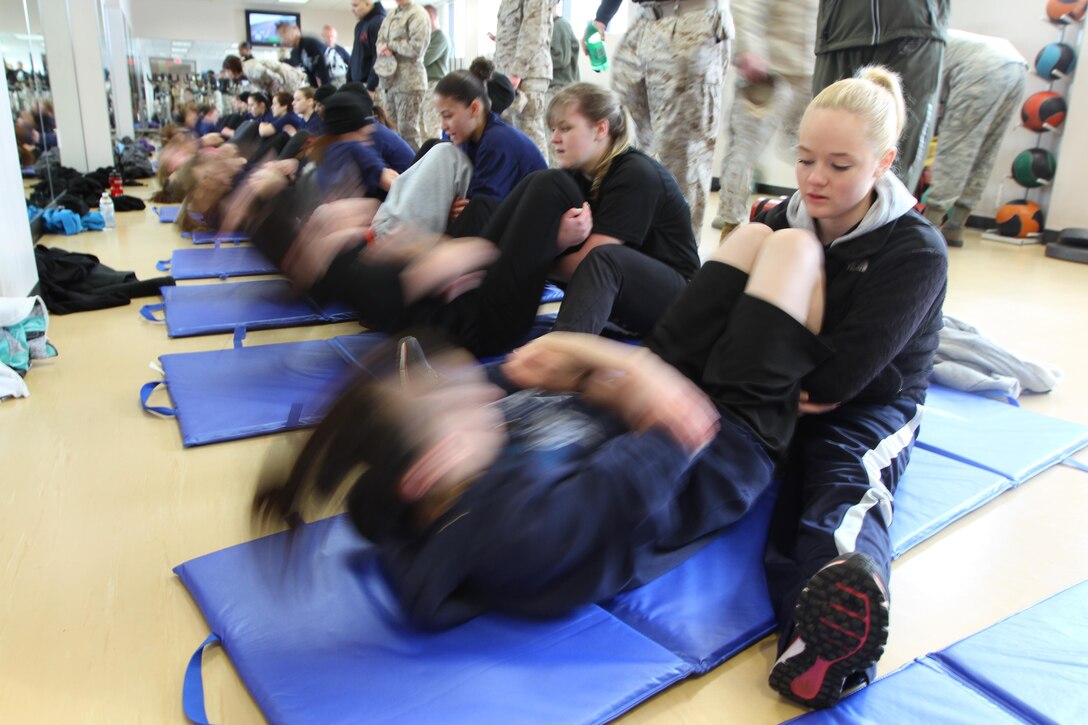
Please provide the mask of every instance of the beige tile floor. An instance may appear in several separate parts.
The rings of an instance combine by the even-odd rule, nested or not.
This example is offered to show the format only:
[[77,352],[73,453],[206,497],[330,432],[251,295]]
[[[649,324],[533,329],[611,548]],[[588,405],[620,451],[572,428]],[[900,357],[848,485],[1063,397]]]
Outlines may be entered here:
[[[168,340],[162,327],[143,322],[134,306],[52,318],[50,332],[61,357],[35,366],[27,378],[32,397],[0,404],[0,699],[0,720],[12,723],[182,723],[180,685],[187,658],[207,633],[205,622],[170,568],[187,559],[252,538],[247,515],[255,475],[266,453],[297,433],[182,450],[176,424],[143,414],[136,399],[140,385],[158,376],[148,365],[162,353],[229,348],[230,335]],[[881,669],[885,673],[924,653],[942,647],[1088,577],[1088,538],[1082,515],[1088,508],[1088,475],[1061,466],[991,503],[903,557],[894,567],[892,635]],[[947,312],[974,323],[1010,350],[1063,367],[1066,377],[1055,393],[1024,399],[1026,408],[1088,424],[1086,266],[1045,259],[1041,246],[1013,247],[981,241],[971,233],[964,248],[951,251],[951,284]],[[776,723],[800,713],[764,686],[774,649],[767,639],[704,676],[688,680],[642,705],[624,718],[637,723]],[[141,278],[158,276],[153,264],[181,244],[171,227],[157,224],[150,210],[120,215],[118,230],[45,240],[47,244],[94,253],[114,268],[135,270]],[[212,650],[205,657],[208,711],[214,722],[237,724],[263,721],[222,651]],[[318,338],[357,330],[350,324],[251,333],[247,344]],[[716,231],[704,229],[704,253],[716,243]]]

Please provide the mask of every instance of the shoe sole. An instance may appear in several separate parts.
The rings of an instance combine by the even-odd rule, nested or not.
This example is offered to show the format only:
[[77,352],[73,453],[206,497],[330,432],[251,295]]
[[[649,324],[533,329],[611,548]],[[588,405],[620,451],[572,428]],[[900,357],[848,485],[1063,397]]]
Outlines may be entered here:
[[867,670],[880,659],[887,639],[889,615],[887,595],[873,573],[863,565],[851,565],[848,560],[820,570],[801,593],[796,609],[795,635],[805,643],[804,651],[775,664],[770,676],[770,686],[786,697],[809,707],[824,708],[832,706],[842,697],[844,683],[851,674]]

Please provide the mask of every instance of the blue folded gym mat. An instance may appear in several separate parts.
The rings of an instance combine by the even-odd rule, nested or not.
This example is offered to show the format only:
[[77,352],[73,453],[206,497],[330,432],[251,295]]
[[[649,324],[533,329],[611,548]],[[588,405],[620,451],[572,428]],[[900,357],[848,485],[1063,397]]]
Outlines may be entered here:
[[[559,620],[531,621],[494,616],[481,617],[455,629],[434,633],[420,632],[406,623],[381,573],[372,547],[357,535],[345,517],[332,518],[303,527],[292,540],[282,533],[187,562],[175,570],[197,600],[270,723],[357,723],[516,722],[520,723],[601,722],[616,716],[658,690],[687,675],[691,669],[676,656],[628,628],[597,607],[585,607]],[[187,713],[198,723],[204,718],[192,708],[200,688],[198,669],[187,675]]]
[[160,223],[174,223],[177,219],[180,212],[180,206],[168,206],[166,207],[152,207],[152,210],[158,215]]
[[552,283],[546,283],[541,299],[541,304],[545,304],[549,303],[562,301],[564,298],[564,291]]
[[917,445],[1001,474],[1018,484],[1088,445],[1088,427],[1028,411],[984,397],[939,386],[931,386],[926,403],[926,411],[919,433]]
[[250,240],[246,233],[237,231],[198,231],[191,234],[191,239],[193,243],[197,245],[231,243],[236,245]]
[[169,337],[181,337],[234,331],[240,328],[251,330],[347,321],[357,319],[356,311],[340,303],[322,305],[306,297],[300,298],[293,295],[290,281],[277,279],[218,284],[220,283],[162,287],[163,303],[144,306],[139,312],[147,319],[158,322],[162,321],[155,317],[156,312],[163,311]]
[[[236,335],[234,349],[161,355],[159,359],[164,373],[164,380],[145,384],[140,391],[141,403],[146,410],[177,418],[185,447],[221,442],[315,425],[319,422],[325,409],[344,384],[360,356],[386,338],[383,334],[371,332],[320,340],[242,347],[243,335]],[[532,339],[548,332],[555,323],[554,313],[537,317],[527,339]],[[149,405],[149,398],[158,385],[165,385],[174,404],[172,408]]]
[[229,277],[278,274],[279,269],[254,247],[222,247],[217,245],[214,249],[174,249],[170,260],[163,260],[155,265],[159,271],[168,272],[177,280],[185,280],[207,278],[216,278],[225,279]]
[[922,657],[839,702],[834,708],[806,714],[789,722],[805,725],[870,722],[999,723],[1082,723],[1088,710],[1088,625],[1088,582],[1082,582],[943,650]]
[[174,408],[150,406],[147,399],[159,383],[149,383],[141,390],[141,403],[146,410],[177,417],[184,447],[194,446],[316,425],[347,379],[358,367],[358,357],[387,338],[377,332],[326,339],[248,347],[202,352],[170,354],[159,357]]
[[[761,562],[772,504],[772,491],[738,524],[725,531],[687,561],[647,585],[575,613],[576,618],[595,611],[593,622],[614,621],[626,625],[598,638],[596,623],[590,633],[572,639],[568,619],[539,622],[487,615],[445,634],[427,635],[406,628],[380,574],[364,554],[345,555],[340,547],[364,553],[366,546],[342,516],[303,527],[288,555],[286,534],[268,537],[196,559],[176,568],[266,715],[274,722],[321,721],[335,711],[343,721],[520,721],[539,710],[552,722],[600,722],[616,716],[684,675],[707,671],[770,632],[775,627]],[[900,485],[891,536],[897,555],[1015,484],[995,471],[918,447]],[[200,722],[199,652],[185,684],[191,717]],[[641,648],[634,655],[625,650],[627,632],[636,633],[672,656],[651,657],[651,668]],[[563,666],[577,677],[554,679],[556,667],[537,653],[546,641],[558,648]],[[325,687],[323,681],[366,683],[373,668],[391,676],[380,688]],[[343,620],[305,614],[331,601],[351,611]],[[1067,436],[1048,448],[1072,448],[1085,430],[1074,425],[1050,434]],[[932,708],[934,721],[954,721],[959,711],[942,718],[938,704],[949,695],[939,691],[920,706]],[[1020,425],[1036,426],[1038,416],[1013,415],[1004,420],[1014,435]],[[538,634],[541,642],[529,648],[502,627]],[[941,400],[941,409],[950,416],[961,412],[954,395]],[[331,546],[321,534],[331,530],[351,541]],[[457,666],[420,669],[419,662],[454,662]],[[920,670],[914,676],[923,687],[933,675]],[[590,681],[601,671],[607,672],[607,687]],[[956,432],[970,448],[969,426]],[[457,703],[453,710],[443,698],[451,692]],[[993,722],[1002,722],[1002,710],[993,708]],[[438,693],[433,700],[418,697],[420,692]],[[504,678],[498,691],[490,677]],[[262,587],[237,583],[256,579]],[[489,674],[480,680],[476,666]],[[948,445],[958,450],[958,438]],[[471,701],[471,711],[459,709]]]

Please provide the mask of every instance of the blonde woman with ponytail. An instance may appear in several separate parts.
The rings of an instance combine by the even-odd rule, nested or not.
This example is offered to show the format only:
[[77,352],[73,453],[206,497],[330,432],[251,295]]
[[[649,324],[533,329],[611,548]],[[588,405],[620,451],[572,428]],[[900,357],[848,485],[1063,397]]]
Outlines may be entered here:
[[[765,559],[769,585],[780,623],[779,657],[770,674],[770,686],[792,700],[811,707],[830,707],[850,688],[872,679],[887,638],[891,549],[887,527],[891,524],[894,492],[908,462],[921,417],[938,338],[947,277],[947,254],[940,232],[913,209],[916,201],[891,169],[906,116],[899,76],[875,65],[825,88],[808,106],[800,127],[796,172],[798,190],[789,201],[763,213],[758,223],[741,226],[728,237],[708,265],[719,263],[742,273],[753,249],[772,250],[780,237],[801,235],[824,256],[824,282],[818,300],[822,315],[819,338],[829,351],[827,359],[803,379],[798,425],[782,471],[784,489],[778,500]],[[717,288],[744,283],[736,272]]]

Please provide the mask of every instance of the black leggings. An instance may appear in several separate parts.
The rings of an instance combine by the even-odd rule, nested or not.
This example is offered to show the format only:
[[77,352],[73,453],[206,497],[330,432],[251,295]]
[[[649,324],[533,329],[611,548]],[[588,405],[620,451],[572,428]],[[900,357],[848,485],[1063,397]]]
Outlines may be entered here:
[[[391,333],[417,326],[435,327],[479,357],[505,353],[525,341],[535,319],[549,271],[555,257],[559,224],[564,211],[582,205],[582,193],[567,173],[555,170],[538,172],[525,178],[494,212],[480,235],[498,245],[501,256],[489,267],[482,284],[448,303],[429,298],[406,307],[400,283],[401,265],[377,265],[359,260],[357,248],[337,258],[313,292],[319,297],[339,298],[356,308],[367,325]],[[253,236],[264,247],[270,247],[271,238],[286,236],[283,227],[290,213],[287,204],[274,204],[272,213]],[[268,250],[272,259],[281,258],[287,247]]]
[[578,266],[565,290],[565,297],[558,314],[555,330],[599,334],[610,320],[626,331],[641,337],[650,332],[672,302],[676,299],[687,283],[683,276],[674,269],[634,248],[623,245],[609,244],[592,249]]

